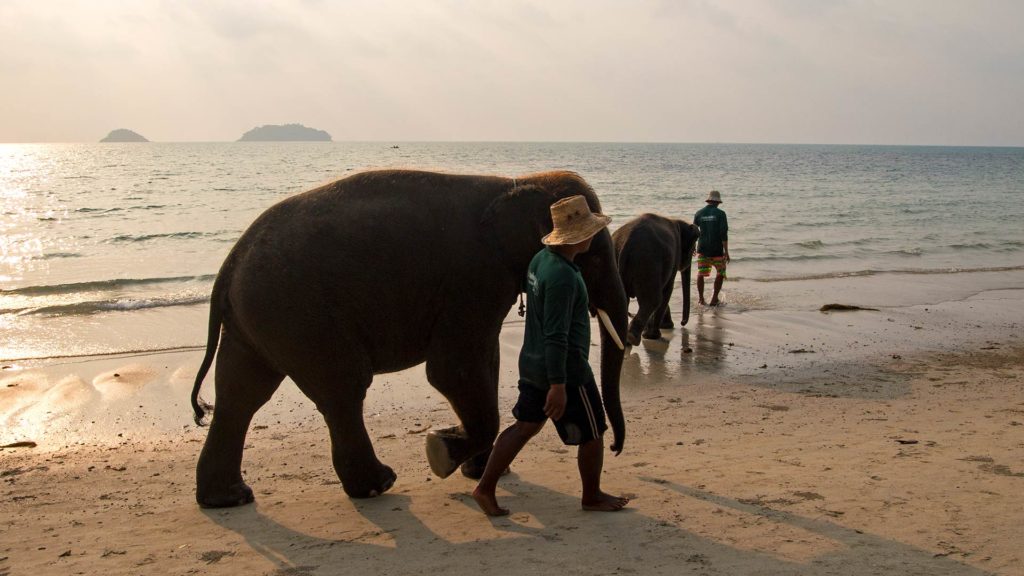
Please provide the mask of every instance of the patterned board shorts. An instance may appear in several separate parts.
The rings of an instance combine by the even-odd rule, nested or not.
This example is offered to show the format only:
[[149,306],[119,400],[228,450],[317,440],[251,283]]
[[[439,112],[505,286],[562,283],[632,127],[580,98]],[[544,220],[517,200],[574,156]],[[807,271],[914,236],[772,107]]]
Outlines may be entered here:
[[716,269],[717,276],[726,279],[726,273],[727,263],[724,256],[712,257],[697,254],[698,275],[702,277],[709,277],[712,266]]

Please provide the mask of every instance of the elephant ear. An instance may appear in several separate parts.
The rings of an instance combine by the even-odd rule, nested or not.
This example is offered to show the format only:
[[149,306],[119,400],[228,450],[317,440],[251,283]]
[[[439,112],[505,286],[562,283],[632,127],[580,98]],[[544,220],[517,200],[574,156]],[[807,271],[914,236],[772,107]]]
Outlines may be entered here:
[[699,228],[695,225],[682,220],[677,220],[676,223],[678,230],[679,244],[679,253],[680,261],[678,266],[680,270],[684,270],[690,266],[693,254],[699,234]]
[[531,259],[542,248],[541,238],[552,230],[553,226],[550,215],[550,206],[554,201],[553,196],[543,188],[532,184],[523,184],[513,188],[496,198],[485,211],[481,221],[484,236],[496,249],[501,260],[516,275],[524,275]]

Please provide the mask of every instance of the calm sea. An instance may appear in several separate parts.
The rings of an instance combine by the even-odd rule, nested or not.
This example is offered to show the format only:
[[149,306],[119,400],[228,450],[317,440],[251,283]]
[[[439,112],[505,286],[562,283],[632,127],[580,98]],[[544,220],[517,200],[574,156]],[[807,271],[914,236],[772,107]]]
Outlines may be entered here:
[[204,345],[208,292],[222,259],[247,225],[274,201],[365,168],[401,167],[511,176],[552,169],[574,169],[592,184],[616,227],[643,211],[690,220],[710,189],[720,189],[730,221],[731,279],[740,281],[732,294],[749,308],[781,306],[770,298],[757,298],[760,289],[786,282],[809,283],[888,275],[933,275],[937,281],[974,272],[1024,269],[1024,148],[681,144],[535,143],[154,143],[150,144],[80,144],[0,145],[0,361],[178,348]]

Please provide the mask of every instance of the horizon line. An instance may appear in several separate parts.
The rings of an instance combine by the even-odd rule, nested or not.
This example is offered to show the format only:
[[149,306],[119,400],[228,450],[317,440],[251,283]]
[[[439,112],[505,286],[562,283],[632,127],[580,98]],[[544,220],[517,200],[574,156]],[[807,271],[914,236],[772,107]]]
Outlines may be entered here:
[[142,142],[61,141],[42,141],[0,142],[0,146],[17,145],[130,144],[277,144],[285,143],[324,144],[449,144],[640,144],[663,145],[700,145],[775,146],[833,146],[914,147],[949,148],[1024,148],[1024,144],[932,144],[910,143],[868,143],[846,142],[754,142],[732,141],[677,141],[655,140],[456,140],[402,139],[342,140],[331,140],[325,141],[299,140],[277,140],[255,141],[227,140],[149,140]]

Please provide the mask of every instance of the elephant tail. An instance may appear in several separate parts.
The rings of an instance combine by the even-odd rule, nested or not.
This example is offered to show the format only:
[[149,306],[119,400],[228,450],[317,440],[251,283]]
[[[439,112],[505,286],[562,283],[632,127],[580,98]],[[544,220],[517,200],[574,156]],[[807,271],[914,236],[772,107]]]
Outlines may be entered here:
[[210,310],[206,351],[195,380],[191,394],[191,404],[194,411],[194,420],[199,427],[207,425],[205,418],[208,410],[212,410],[214,406],[202,399],[199,395],[202,383],[212,364],[219,342],[220,331],[223,321],[223,309],[221,296],[224,288],[221,281],[225,275],[220,273],[214,283],[210,301]]

